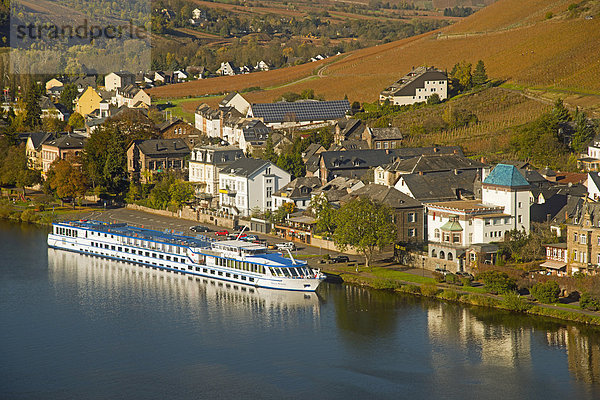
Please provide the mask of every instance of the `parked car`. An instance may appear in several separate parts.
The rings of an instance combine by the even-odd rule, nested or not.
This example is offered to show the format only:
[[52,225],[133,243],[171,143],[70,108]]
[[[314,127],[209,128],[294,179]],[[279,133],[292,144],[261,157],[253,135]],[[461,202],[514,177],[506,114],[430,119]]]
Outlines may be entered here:
[[268,249],[272,250],[277,248],[275,244],[268,244],[267,247]]
[[253,242],[259,239],[258,236],[254,235],[245,235],[244,240],[245,240],[249,242]]
[[275,247],[279,250],[295,250],[295,244],[291,242],[286,242],[282,243],[279,243],[275,244]]
[[219,230],[221,231],[217,231],[216,230],[215,235],[220,236],[227,236],[229,234],[228,230]]
[[193,226],[189,228],[191,231],[196,232],[210,232],[210,229],[207,227],[199,225],[195,226]]
[[343,255],[339,255],[341,256],[338,256],[330,258],[330,263],[346,263],[350,261],[348,256]]
[[228,238],[232,240],[246,240],[247,235],[244,233],[243,232],[240,236],[240,233],[235,233],[228,235]]
[[471,273],[459,271],[455,274],[460,277],[464,277],[468,278],[472,280],[474,279],[474,277]]

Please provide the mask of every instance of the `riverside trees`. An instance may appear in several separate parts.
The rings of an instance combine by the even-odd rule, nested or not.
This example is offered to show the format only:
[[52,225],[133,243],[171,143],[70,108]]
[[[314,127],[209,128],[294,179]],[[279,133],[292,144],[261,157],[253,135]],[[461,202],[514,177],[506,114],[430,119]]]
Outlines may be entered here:
[[353,248],[365,257],[365,263],[366,267],[370,267],[373,256],[378,252],[382,251],[385,246],[393,243],[396,233],[396,228],[393,222],[393,218],[391,210],[386,206],[380,203],[372,201],[366,198],[357,198],[342,206],[337,213],[335,220],[337,226],[333,235],[334,242],[339,249],[344,252],[349,246]]

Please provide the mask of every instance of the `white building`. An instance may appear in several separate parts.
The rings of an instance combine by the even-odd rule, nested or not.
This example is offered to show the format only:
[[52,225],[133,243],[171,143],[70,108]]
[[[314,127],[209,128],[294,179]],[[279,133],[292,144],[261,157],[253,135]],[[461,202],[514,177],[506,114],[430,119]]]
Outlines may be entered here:
[[415,69],[386,89],[380,93],[380,103],[389,100],[392,105],[408,105],[421,102],[425,102],[431,95],[435,93],[439,96],[440,100],[444,100],[448,97],[447,93],[448,81],[447,75],[443,72],[434,68],[420,67]]
[[231,76],[236,75],[237,68],[230,62],[222,62],[220,68],[216,71],[217,75],[224,76]]
[[238,160],[221,170],[219,174],[219,184],[220,206],[222,210],[235,215],[249,216],[254,208],[263,212],[272,208],[272,194],[290,182],[290,174],[268,161],[248,158]]
[[110,91],[114,91],[118,89],[126,87],[126,86],[135,84],[135,74],[125,71],[120,71],[118,72],[112,72],[105,76],[105,90]]
[[600,201],[600,177],[599,173],[594,171],[588,173],[586,186],[587,186],[587,196],[595,201]]
[[429,249],[429,256],[440,260],[439,265],[453,271],[462,271],[477,260],[479,256],[491,263],[495,263],[495,253],[497,249],[492,243],[502,241],[510,230],[519,230],[528,233],[530,228],[529,184],[513,165],[498,164],[482,182],[482,200],[465,200],[445,201],[425,204],[427,211],[427,222]]
[[245,157],[242,151],[236,146],[197,146],[192,151],[189,163],[189,181],[195,184],[199,193],[203,193],[217,197],[219,196],[219,170],[226,167],[236,161]]
[[198,106],[195,112],[195,122],[194,127],[209,137],[213,137],[222,138],[221,121],[221,113],[219,110],[215,110],[206,104],[203,103]]

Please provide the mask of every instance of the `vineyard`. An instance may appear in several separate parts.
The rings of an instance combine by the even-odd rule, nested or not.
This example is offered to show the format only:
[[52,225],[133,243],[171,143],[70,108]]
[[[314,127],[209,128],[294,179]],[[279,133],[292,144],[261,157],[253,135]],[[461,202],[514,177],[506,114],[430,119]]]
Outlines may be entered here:
[[[230,78],[219,78],[151,90],[152,95],[160,97],[181,97],[220,93],[231,90],[240,90],[254,86],[273,89],[248,93],[247,98],[253,102],[271,101],[285,92],[298,92],[310,88],[327,99],[342,99],[346,94],[351,101],[375,101],[380,91],[415,66],[428,65],[449,69],[457,62],[466,60],[474,64],[480,59],[484,60],[489,76],[526,88],[543,88],[563,93],[564,98],[571,93],[575,96],[600,94],[600,63],[597,58],[600,53],[600,15],[592,19],[568,16],[567,8],[572,1],[566,0],[521,2],[514,0],[500,0],[455,25],[438,31],[352,52],[347,57],[340,57],[320,73],[318,79],[300,80],[311,75],[316,67],[316,63],[262,73]],[[544,16],[550,10],[556,16],[547,20]],[[290,85],[280,88],[285,82]]]

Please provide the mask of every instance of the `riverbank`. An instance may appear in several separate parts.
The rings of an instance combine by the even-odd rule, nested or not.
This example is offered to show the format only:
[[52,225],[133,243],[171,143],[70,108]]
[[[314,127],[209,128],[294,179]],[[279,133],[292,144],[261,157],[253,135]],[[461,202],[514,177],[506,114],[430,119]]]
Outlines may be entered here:
[[357,270],[353,267],[338,265],[331,265],[324,269],[325,273],[339,277],[344,283],[368,287],[378,290],[385,290],[409,294],[470,305],[488,307],[527,314],[547,317],[590,325],[600,326],[600,314],[586,310],[570,308],[560,305],[544,304],[530,301],[526,298],[513,293],[504,295],[494,295],[489,293],[481,286],[457,286],[437,282],[432,278],[384,267],[375,267],[368,271]]

